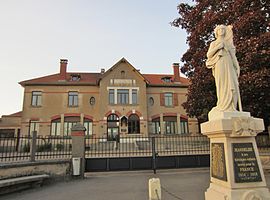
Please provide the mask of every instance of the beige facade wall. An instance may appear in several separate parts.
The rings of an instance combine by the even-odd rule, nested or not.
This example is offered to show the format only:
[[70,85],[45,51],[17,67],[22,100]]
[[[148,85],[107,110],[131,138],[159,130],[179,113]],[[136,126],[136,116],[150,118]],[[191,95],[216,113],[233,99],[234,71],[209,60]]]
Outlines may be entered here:
[[[180,122],[182,117],[187,118],[188,122],[188,129],[189,133],[194,134],[199,133],[197,120],[193,118],[188,118],[185,110],[182,105],[186,100],[187,88],[188,87],[148,87],[147,90],[148,112],[148,123],[150,127],[151,126],[152,120],[159,117],[160,119],[161,127],[161,134],[165,133],[164,121],[164,117],[167,116],[173,116],[176,118],[177,122],[176,132],[179,134],[181,133],[180,126]],[[176,106],[174,105],[170,107],[167,107],[163,105],[161,105],[161,94],[165,94],[163,93],[172,93],[177,95],[177,102],[178,102]],[[150,105],[149,99],[152,97],[154,100],[154,104]],[[149,127],[149,134],[153,130]]]
[[5,135],[6,136],[12,136],[12,135],[16,136],[20,133],[21,117],[15,116],[2,116],[2,118],[0,118],[0,137]]
[[[146,88],[146,84],[142,76],[136,71],[126,63],[121,63],[106,75],[100,82],[100,93],[102,97],[100,105],[100,114],[101,120],[105,120],[100,122],[100,127],[101,127],[100,131],[103,135],[107,135],[107,130],[106,113],[117,113],[120,118],[124,116],[128,118],[128,114],[129,115],[133,113],[137,113],[140,118],[140,132],[143,136],[148,134],[147,119],[147,109]],[[118,89],[128,89],[130,93],[132,92],[132,89],[137,89],[138,93],[138,104],[126,104],[124,105],[118,104],[115,105],[109,104],[108,89],[115,89],[115,94]],[[120,126],[120,132],[122,136],[127,134],[127,129],[125,132],[121,131],[124,128]],[[131,94],[129,96],[129,100],[131,100]]]
[[[32,120],[36,120],[40,122],[39,129],[39,135],[50,135],[51,120],[56,117],[64,118],[66,116],[78,116],[82,119],[85,114],[93,117],[93,132],[99,132],[95,125],[99,118],[99,109],[98,111],[99,103],[99,88],[96,86],[26,86],[24,93],[24,99],[22,117],[21,130],[24,135],[27,135],[29,132],[29,122]],[[42,105],[37,107],[31,105],[32,93],[34,91],[42,91]],[[78,92],[78,106],[74,107],[68,107],[68,92],[72,91]],[[96,101],[94,106],[90,105],[90,97],[95,97]]]
[[[65,84],[64,82],[53,85],[38,84],[40,85],[25,85],[23,107],[21,122],[21,132],[24,136],[30,134],[30,121],[38,121],[39,124],[38,135],[51,135],[52,120],[58,119],[61,124],[61,135],[64,135],[64,122],[67,117],[79,117],[81,123],[83,123],[85,117],[92,120],[92,132],[94,136],[102,136],[106,137],[108,133],[108,128],[107,117],[111,114],[117,114],[119,121],[118,133],[122,136],[128,135],[128,126],[121,125],[121,119],[124,117],[128,118],[133,114],[137,115],[140,121],[139,123],[140,135],[148,135],[152,133],[152,120],[159,117],[160,123],[161,134],[165,133],[165,122],[166,117],[174,117],[176,124],[176,129],[175,133],[181,134],[180,122],[182,118],[187,119],[187,115],[182,105],[186,100],[187,87],[180,84],[165,87],[149,86],[143,76],[127,62],[119,62],[105,73],[97,86],[93,86],[84,84],[77,83],[71,83]],[[115,101],[117,101],[117,89],[125,89],[129,90],[129,104],[109,104],[109,89],[115,90]],[[161,94],[169,92],[177,95],[177,105],[169,107],[160,104]],[[68,92],[78,92],[78,106],[72,108],[68,104]],[[31,106],[32,96],[33,91],[38,91],[42,92],[41,102],[41,106]],[[198,124],[196,119],[188,119],[188,127],[189,133],[194,134],[198,133]],[[137,89],[137,104],[132,104],[132,89]],[[90,98],[95,97],[95,104],[90,106]],[[150,106],[149,101],[150,96],[154,99],[154,104]]]

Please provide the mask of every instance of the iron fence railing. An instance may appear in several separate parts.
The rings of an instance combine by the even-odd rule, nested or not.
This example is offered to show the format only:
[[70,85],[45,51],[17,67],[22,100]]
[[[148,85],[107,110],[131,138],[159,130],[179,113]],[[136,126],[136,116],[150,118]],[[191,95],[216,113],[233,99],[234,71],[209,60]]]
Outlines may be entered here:
[[10,162],[17,161],[26,160],[30,158],[30,141],[33,139],[30,137],[20,136],[22,137],[1,137],[0,140],[0,161],[3,162]]
[[[52,159],[63,159],[71,157],[71,152],[72,144],[71,137],[55,136],[39,136],[34,138],[29,136],[22,136],[18,137],[0,137],[0,162],[28,161]],[[35,141],[33,143],[33,138]]]
[[[96,158],[113,157],[145,157],[152,156],[155,152],[158,156],[189,155],[194,155],[209,154],[209,139],[205,136],[197,134],[199,135],[173,135],[135,136],[122,136],[116,141],[111,141],[106,138],[108,137],[86,137],[85,142],[86,145],[85,152],[86,157]],[[11,162],[34,160],[65,159],[71,158],[72,152],[72,140],[70,136],[39,136],[35,137],[29,136],[21,136],[19,137],[0,137],[0,163]],[[269,135],[261,134],[256,137],[257,145],[260,153],[270,153],[270,142]]]
[[39,135],[36,140],[36,148],[35,159],[53,159],[57,158],[61,159],[70,158],[72,153],[71,154],[72,148],[72,141],[71,137],[65,136],[66,137],[60,136],[46,136],[40,137]]
[[268,153],[266,154],[270,153],[270,138],[268,133],[262,133],[264,134],[260,134],[255,137],[258,149],[260,153]]
[[134,136],[122,137],[117,141],[108,141],[106,137],[88,138],[86,140],[86,157],[113,157],[148,156],[152,156],[153,151],[159,155],[157,156],[180,155],[209,154],[209,139],[205,136],[200,135],[196,136],[187,136],[174,135],[170,136]]

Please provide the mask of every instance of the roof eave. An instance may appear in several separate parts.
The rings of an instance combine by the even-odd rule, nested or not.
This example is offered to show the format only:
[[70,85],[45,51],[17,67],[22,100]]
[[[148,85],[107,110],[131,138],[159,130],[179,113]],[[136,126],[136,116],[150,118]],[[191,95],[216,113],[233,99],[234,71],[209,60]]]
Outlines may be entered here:
[[184,88],[188,88],[188,85],[186,84],[180,84],[182,85],[176,84],[149,84],[146,86],[151,87],[173,87]]
[[66,82],[62,81],[64,82],[49,82],[33,83],[24,83],[20,85],[25,86],[60,86],[58,85],[65,86],[96,86],[99,84],[95,83],[91,83],[83,82],[85,83],[79,82]]

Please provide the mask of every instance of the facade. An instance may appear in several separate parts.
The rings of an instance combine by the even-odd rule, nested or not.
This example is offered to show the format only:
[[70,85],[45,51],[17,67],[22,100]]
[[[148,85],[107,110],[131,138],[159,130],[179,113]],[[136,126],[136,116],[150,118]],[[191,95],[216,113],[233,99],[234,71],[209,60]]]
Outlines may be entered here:
[[10,115],[3,115],[0,119],[0,138],[3,137],[13,137],[15,135],[20,135],[21,123],[21,116],[22,112],[18,112]]
[[[21,134],[26,135],[35,130],[40,135],[70,135],[70,129],[75,123],[80,122],[87,128],[86,134],[90,136],[105,136],[109,139],[113,140],[119,133],[121,136],[130,135],[168,134],[194,134],[198,133],[198,125],[196,120],[188,118],[184,109],[181,104],[186,100],[187,89],[189,82],[186,78],[180,77],[179,68],[178,64],[173,64],[173,69],[174,73],[172,75],[152,74],[141,74],[140,71],[133,67],[126,59],[123,58],[106,71],[103,68],[100,73],[75,73],[67,72],[67,60],[64,59],[60,60],[60,73],[20,82],[24,89],[24,101],[19,123]],[[3,126],[0,121],[0,128]]]

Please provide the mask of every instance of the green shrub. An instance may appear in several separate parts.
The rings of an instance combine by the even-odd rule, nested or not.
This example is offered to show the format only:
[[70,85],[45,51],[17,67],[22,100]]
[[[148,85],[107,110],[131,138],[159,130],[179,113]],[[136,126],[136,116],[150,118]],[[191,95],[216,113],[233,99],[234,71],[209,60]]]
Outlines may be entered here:
[[64,150],[64,144],[63,143],[59,143],[57,144],[56,145],[56,150],[59,151]]
[[27,143],[22,147],[22,151],[25,152],[30,152],[30,145],[31,144]]
[[52,144],[50,143],[44,143],[46,144],[39,145],[37,148],[37,152],[51,151],[52,147]]

